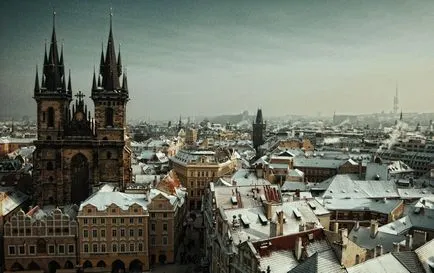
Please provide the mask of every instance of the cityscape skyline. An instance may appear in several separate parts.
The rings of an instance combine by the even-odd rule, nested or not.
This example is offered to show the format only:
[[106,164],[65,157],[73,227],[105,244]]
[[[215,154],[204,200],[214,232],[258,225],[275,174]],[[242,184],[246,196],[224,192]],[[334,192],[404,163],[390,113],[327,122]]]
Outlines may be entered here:
[[[81,90],[89,97],[92,81],[93,66],[98,66],[101,42],[106,46],[106,35],[109,25],[109,8],[114,7],[113,29],[116,42],[121,44],[122,59],[128,73],[131,98],[127,115],[132,119],[151,117],[172,118],[176,116],[204,116],[225,113],[239,113],[247,108],[251,113],[260,106],[270,116],[321,113],[328,116],[338,113],[392,112],[396,83],[399,91],[399,108],[406,112],[432,112],[434,82],[429,78],[434,72],[434,52],[429,51],[434,31],[429,28],[434,19],[428,16],[433,3],[422,1],[410,5],[403,1],[385,1],[376,4],[335,1],[327,4],[310,2],[269,4],[250,1],[248,6],[241,2],[197,3],[186,1],[115,3],[73,1],[56,4],[56,29],[59,44],[64,43],[64,50],[66,69],[71,69],[73,92]],[[26,5],[2,2],[1,36],[6,41],[0,53],[2,63],[0,88],[3,99],[0,116],[33,116],[37,106],[31,98],[36,64],[41,72],[43,58],[44,40],[50,41],[53,2],[36,2],[25,1]],[[35,25],[35,19],[41,20]]]

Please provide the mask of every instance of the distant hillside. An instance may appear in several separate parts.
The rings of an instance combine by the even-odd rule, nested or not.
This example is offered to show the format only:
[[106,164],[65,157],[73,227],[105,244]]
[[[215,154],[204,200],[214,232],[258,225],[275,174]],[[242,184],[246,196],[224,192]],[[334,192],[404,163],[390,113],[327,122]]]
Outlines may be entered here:
[[236,114],[230,115],[231,114],[217,116],[215,117],[211,117],[210,116],[209,121],[213,123],[218,123],[223,125],[229,122],[231,124],[237,124],[243,121],[249,121],[249,122],[253,121],[254,117],[254,116],[249,115],[247,111],[244,111],[244,112],[240,114]]

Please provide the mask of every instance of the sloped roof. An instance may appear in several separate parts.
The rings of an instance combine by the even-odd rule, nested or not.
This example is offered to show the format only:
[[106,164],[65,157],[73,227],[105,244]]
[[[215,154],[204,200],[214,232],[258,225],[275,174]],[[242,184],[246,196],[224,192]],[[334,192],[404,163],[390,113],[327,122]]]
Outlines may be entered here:
[[422,246],[415,250],[415,252],[417,255],[422,265],[426,272],[429,272],[429,265],[434,266],[434,240],[430,240],[430,241],[426,243]]
[[425,273],[425,272],[421,264],[417,255],[414,251],[405,251],[401,252],[392,252],[392,255],[409,271],[413,273]]
[[391,234],[380,231],[379,230],[374,238],[370,237],[371,232],[370,231],[370,227],[363,227],[361,226],[357,229],[352,229],[348,237],[348,238],[361,247],[369,250],[374,249],[377,245],[382,245],[384,253],[392,252],[393,248],[393,243],[402,243],[407,238],[403,235],[399,235]]
[[373,273],[398,273],[396,272],[403,273],[410,273],[410,271],[398,260],[390,253],[371,259],[359,264],[349,268],[347,268],[348,273],[364,273],[368,272]]
[[13,187],[0,187],[0,216],[5,216],[7,215],[25,202],[25,201],[30,197],[18,190]]

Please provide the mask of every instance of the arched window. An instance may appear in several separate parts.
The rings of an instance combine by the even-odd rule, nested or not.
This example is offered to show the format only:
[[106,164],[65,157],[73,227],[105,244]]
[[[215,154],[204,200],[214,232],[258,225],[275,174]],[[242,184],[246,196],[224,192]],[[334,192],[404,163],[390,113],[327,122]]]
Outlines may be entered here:
[[53,164],[51,161],[47,163],[47,170],[53,170],[54,169]]
[[107,107],[105,111],[105,122],[106,126],[109,126],[113,127],[113,118],[114,112],[113,108]]
[[50,127],[54,127],[54,109],[53,107],[49,107],[47,113],[48,111],[47,126]]

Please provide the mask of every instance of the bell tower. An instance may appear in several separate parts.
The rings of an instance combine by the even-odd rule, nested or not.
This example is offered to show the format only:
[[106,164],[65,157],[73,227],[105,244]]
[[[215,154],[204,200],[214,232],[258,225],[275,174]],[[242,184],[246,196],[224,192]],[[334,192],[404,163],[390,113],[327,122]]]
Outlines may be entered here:
[[49,52],[47,55],[47,45],[45,49],[41,86],[39,83],[38,69],[36,67],[36,74],[34,92],[34,98],[37,103],[37,136],[38,140],[57,140],[63,137],[63,128],[66,122],[69,109],[69,105],[72,99],[71,83],[69,77],[68,89],[66,85],[66,77],[64,68],[63,51],[63,44],[61,47],[61,52],[59,56],[55,27],[55,11],[53,14],[53,28]]
[[[110,13],[110,24],[109,35],[105,55],[102,47],[99,71],[97,74],[94,69],[91,96],[94,103],[95,115],[94,122],[96,138],[99,144],[98,153],[98,159],[99,171],[98,178],[100,182],[118,182],[121,188],[127,183],[131,183],[131,151],[128,146],[126,140],[126,105],[129,98],[127,79],[126,73],[122,71],[121,53],[119,52],[116,59],[116,54],[112,28],[112,13]],[[122,76],[122,85],[120,79]]]

